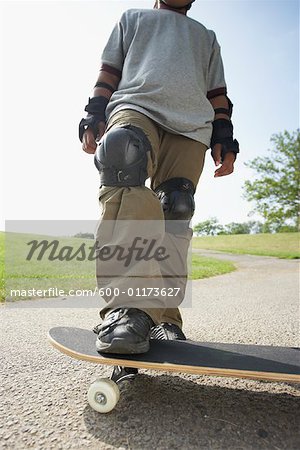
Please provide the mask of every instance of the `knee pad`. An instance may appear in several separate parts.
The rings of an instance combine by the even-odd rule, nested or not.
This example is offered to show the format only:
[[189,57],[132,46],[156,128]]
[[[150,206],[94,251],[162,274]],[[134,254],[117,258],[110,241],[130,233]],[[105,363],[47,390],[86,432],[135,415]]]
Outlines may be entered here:
[[110,186],[130,187],[144,185],[147,177],[147,171],[148,153],[151,149],[151,145],[147,137],[141,128],[140,128],[131,125],[113,129],[105,134],[101,140],[95,154],[94,162],[100,174],[100,181],[101,185]]
[[195,207],[194,197],[195,189],[192,182],[185,178],[172,178],[161,184],[154,190],[160,200],[164,213],[165,219],[167,220],[190,221],[194,213]]

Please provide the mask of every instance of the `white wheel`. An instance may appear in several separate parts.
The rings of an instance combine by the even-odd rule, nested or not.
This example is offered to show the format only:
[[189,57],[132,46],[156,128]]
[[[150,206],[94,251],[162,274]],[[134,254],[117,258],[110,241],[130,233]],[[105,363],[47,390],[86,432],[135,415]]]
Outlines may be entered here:
[[96,411],[100,413],[107,413],[114,409],[118,401],[120,396],[120,392],[118,386],[113,380],[109,379],[98,379],[90,385],[87,395],[88,402],[91,407]]

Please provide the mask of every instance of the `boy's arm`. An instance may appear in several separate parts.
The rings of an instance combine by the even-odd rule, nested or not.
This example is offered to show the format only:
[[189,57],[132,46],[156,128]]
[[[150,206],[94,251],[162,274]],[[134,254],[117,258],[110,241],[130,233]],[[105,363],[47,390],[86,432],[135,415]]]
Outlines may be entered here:
[[[211,153],[216,166],[223,165],[215,171],[215,177],[225,176],[231,174],[234,170],[234,164],[236,157],[236,155],[239,150],[238,142],[231,137],[232,150],[227,146],[226,152],[223,155],[224,147],[222,150],[222,134],[231,134],[230,129],[232,126],[231,122],[232,104],[226,95],[219,95],[209,99],[212,106],[215,111],[215,116],[213,124],[212,149]],[[221,127],[217,125],[222,125]]]
[[96,141],[102,137],[105,131],[106,117],[105,111],[112,94],[118,87],[119,82],[121,78],[124,61],[126,54],[125,50],[127,42],[125,38],[127,27],[127,14],[124,13],[113,29],[101,56],[101,67],[99,76],[94,89],[93,95],[89,100],[88,105],[86,105],[85,110],[88,114],[79,124],[79,137],[83,144],[83,150],[89,153],[95,153],[96,147]]
[[114,91],[117,90],[121,76],[121,74],[118,70],[104,64],[101,69],[93,91],[93,96],[89,99],[89,103],[85,109],[88,113],[87,117],[80,122],[80,137],[82,141],[82,149],[89,154],[94,154],[97,146],[96,139],[99,140],[104,135],[106,123],[105,118],[105,109]]

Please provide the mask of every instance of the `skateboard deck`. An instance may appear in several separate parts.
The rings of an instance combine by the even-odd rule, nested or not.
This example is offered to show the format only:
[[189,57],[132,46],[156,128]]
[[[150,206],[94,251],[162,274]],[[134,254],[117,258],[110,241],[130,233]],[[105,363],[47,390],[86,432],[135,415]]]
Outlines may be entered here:
[[215,343],[187,341],[169,341],[151,340],[150,351],[144,354],[136,355],[121,355],[99,354],[95,348],[96,334],[90,330],[68,327],[56,327],[49,330],[49,338],[52,345],[60,351],[74,358],[104,365],[121,366],[129,366],[135,368],[188,373],[188,374],[211,375],[280,381],[291,381],[300,382],[300,348],[254,345]]
[[118,385],[126,379],[132,379],[137,373],[137,369],[146,369],[200,375],[221,376],[276,381],[300,382],[300,348],[222,343],[186,341],[173,341],[151,340],[149,353],[137,355],[122,355],[102,354],[98,353],[95,346],[96,334],[92,331],[84,329],[68,327],[51,328],[48,335],[51,345],[61,352],[73,358],[81,360],[114,367],[114,371],[110,379],[97,379],[90,387],[87,395],[90,406],[95,410],[101,413],[110,412],[117,404],[120,394]]

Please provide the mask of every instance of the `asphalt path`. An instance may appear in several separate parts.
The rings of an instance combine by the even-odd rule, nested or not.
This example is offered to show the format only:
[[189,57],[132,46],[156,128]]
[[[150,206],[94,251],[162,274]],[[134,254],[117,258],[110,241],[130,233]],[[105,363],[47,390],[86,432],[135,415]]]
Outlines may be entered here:
[[[1,308],[1,359],[0,448],[9,449],[194,449],[296,449],[300,447],[299,424],[300,386],[295,383],[268,382],[143,371],[135,381],[124,386],[116,410],[102,416],[91,409],[86,400],[86,391],[91,381],[98,377],[109,376],[111,369],[75,360],[55,351],[47,342],[47,331],[54,326],[76,326],[89,329],[98,323],[98,299],[60,298],[47,300],[23,301],[8,304]],[[202,254],[233,261],[237,267],[236,271],[229,274],[192,282],[192,307],[182,309],[185,332],[190,339],[217,342],[229,342],[299,347],[299,266],[297,261],[245,255],[228,255],[216,252],[201,251]]]

